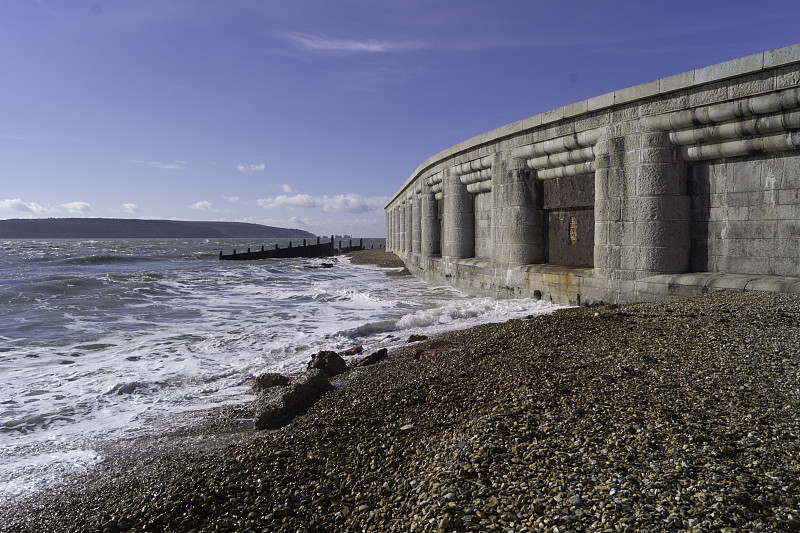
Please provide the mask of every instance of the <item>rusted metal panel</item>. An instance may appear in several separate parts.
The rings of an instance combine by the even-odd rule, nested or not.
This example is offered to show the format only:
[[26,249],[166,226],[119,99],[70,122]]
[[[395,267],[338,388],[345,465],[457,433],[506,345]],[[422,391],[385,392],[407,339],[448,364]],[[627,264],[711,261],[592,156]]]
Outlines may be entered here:
[[548,212],[548,241],[549,263],[559,265],[579,267],[593,267],[594,229],[594,208],[584,208],[582,209],[567,209]]
[[594,205],[594,174],[587,174],[571,177],[567,177],[545,180],[542,181],[543,193],[543,209],[548,210],[586,207],[590,207]]
[[547,214],[548,230],[548,263],[553,264],[578,267],[593,267],[594,227],[594,174],[587,174],[573,177],[566,177],[542,181],[542,190],[543,208]]

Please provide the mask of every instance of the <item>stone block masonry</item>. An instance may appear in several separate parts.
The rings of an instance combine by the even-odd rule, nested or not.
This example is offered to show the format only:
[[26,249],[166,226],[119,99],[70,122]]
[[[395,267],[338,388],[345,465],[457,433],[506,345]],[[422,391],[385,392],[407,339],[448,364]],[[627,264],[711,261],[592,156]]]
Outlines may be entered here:
[[622,303],[689,295],[718,289],[753,290],[800,293],[800,46],[796,44],[631,87],[569,105],[492,130],[462,142],[425,160],[386,204],[387,246],[404,261],[413,274],[437,284],[450,284],[468,293],[501,297],[536,297],[564,304]]

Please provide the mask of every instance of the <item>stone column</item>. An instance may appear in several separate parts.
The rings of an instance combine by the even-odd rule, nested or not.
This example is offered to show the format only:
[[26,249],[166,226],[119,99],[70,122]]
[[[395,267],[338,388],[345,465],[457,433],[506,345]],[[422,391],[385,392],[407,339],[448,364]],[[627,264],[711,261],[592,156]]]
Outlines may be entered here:
[[421,195],[415,192],[413,195],[412,206],[412,244],[411,251],[414,253],[420,253],[422,240],[421,229],[422,210],[421,205]]
[[594,148],[596,161],[595,182],[595,215],[594,268],[596,274],[604,278],[610,278],[613,272],[618,272],[621,267],[621,236],[626,229],[621,217],[622,200],[628,193],[635,194],[635,180],[630,187],[624,167],[624,158],[625,148],[624,137],[612,137],[610,129],[601,136]]
[[403,247],[403,240],[401,239],[402,235],[400,233],[400,204],[398,203],[394,210],[394,249],[395,253],[402,251]]
[[533,180],[529,177],[529,173],[522,170],[512,170],[507,173],[506,194],[507,206],[503,223],[507,230],[507,241],[506,258],[509,263],[515,265],[520,265],[545,262],[546,250],[544,234],[543,214],[540,208],[541,203],[540,192]]
[[595,174],[595,268],[598,274],[606,277],[631,280],[657,274],[681,273],[689,270],[690,240],[690,199],[688,195],[685,172],[674,147],[665,132],[642,132],[614,137],[603,135],[595,147],[597,166]]
[[399,251],[404,252],[406,251],[406,218],[407,216],[405,202],[401,202],[399,209],[399,226],[398,230],[399,238],[399,245],[398,247]]
[[529,172],[522,168],[523,162],[516,160],[507,161],[502,153],[497,153],[493,165],[492,190],[494,208],[492,213],[493,221],[496,261],[511,265],[520,265],[542,263],[546,256],[543,216],[540,206],[539,190]]
[[642,142],[637,179],[636,231],[635,238],[639,250],[638,259],[638,269],[641,274],[660,273],[682,273],[689,271],[690,253],[690,217],[691,201],[687,193],[687,184],[685,172],[680,163],[677,151],[666,132],[646,132],[641,134]]
[[473,201],[471,195],[456,173],[450,168],[444,178],[443,199],[444,205],[443,222],[445,235],[441,255],[454,259],[474,257],[474,222]]
[[440,253],[440,230],[438,216],[438,208],[434,193],[430,192],[428,187],[425,187],[421,196],[421,253],[425,256],[435,255]]
[[406,252],[410,254],[412,251],[413,225],[413,206],[412,197],[410,194],[405,201],[406,210],[405,225],[405,241],[404,248]]
[[390,211],[386,209],[385,214],[386,223],[385,221],[386,230],[385,234],[386,244],[386,248],[389,249],[391,248],[391,228]]
[[388,213],[387,234],[387,248],[390,252],[394,250],[394,216],[393,207],[390,206]]

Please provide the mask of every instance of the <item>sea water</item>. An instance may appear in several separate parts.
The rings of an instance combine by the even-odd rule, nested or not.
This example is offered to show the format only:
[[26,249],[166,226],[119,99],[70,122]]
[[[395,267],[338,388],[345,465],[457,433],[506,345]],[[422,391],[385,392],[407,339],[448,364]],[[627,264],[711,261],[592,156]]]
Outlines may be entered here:
[[[365,354],[401,344],[412,334],[426,335],[555,310],[556,305],[532,300],[499,300],[469,297],[452,288],[432,286],[409,276],[386,276],[386,269],[350,264],[347,257],[248,261],[219,261],[218,253],[276,242],[135,239],[115,240],[0,241],[0,503],[38,491],[73,473],[85,471],[103,460],[97,443],[160,432],[167,421],[192,419],[173,416],[250,400],[251,378],[263,372],[293,373],[304,369],[312,354],[321,350],[344,350],[363,344]],[[365,240],[366,247],[383,245],[383,239]]]

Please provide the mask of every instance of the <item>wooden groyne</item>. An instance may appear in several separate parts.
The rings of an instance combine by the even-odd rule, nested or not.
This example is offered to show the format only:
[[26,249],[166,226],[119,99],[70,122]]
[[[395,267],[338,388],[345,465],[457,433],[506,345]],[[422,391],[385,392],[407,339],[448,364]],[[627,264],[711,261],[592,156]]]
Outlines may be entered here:
[[363,250],[363,239],[360,239],[357,246],[353,246],[353,240],[351,239],[348,246],[342,246],[342,240],[338,240],[338,248],[332,235],[330,241],[323,243],[318,236],[315,244],[308,244],[307,239],[303,239],[302,245],[293,246],[292,240],[288,242],[288,247],[280,248],[276,243],[274,248],[266,249],[262,245],[260,250],[251,251],[249,247],[246,252],[238,252],[234,249],[232,254],[224,254],[220,250],[219,257],[220,260],[252,260],[278,258],[306,258],[327,257],[352,251]]

